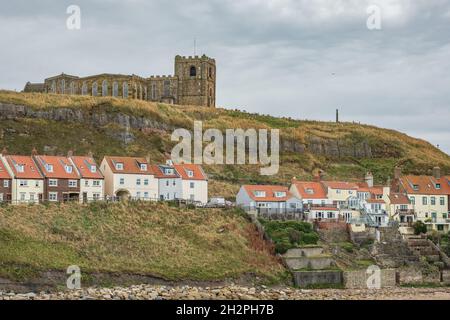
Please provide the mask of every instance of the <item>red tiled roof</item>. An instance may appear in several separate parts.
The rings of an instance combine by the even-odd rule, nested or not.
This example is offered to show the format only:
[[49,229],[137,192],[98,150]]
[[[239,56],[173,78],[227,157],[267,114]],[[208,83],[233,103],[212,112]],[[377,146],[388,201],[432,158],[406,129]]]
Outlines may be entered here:
[[[177,172],[173,166],[165,165],[152,165],[152,169],[154,173],[155,177],[160,179],[163,178],[167,179],[174,178],[179,178],[181,177]],[[174,169],[174,174],[166,174],[163,172],[163,168],[165,168],[165,167],[169,168]]]
[[[9,155],[5,157],[9,165],[13,172],[14,177],[20,179],[44,179],[31,156],[25,156]],[[24,172],[18,172],[16,166],[17,165],[24,165]]]
[[[145,158],[137,157],[121,157],[105,156],[105,160],[106,160],[113,173],[128,174],[132,174],[153,175],[154,173],[152,167]],[[115,164],[118,163],[123,163],[123,170],[117,170]],[[145,171],[141,170],[140,164],[147,164],[147,170]]]
[[[75,168],[71,162],[69,158],[61,156],[51,156],[39,155],[35,156],[36,162],[39,168],[45,177],[49,178],[70,179],[78,179],[80,178]],[[53,171],[51,172],[47,170],[46,165],[53,165]],[[72,171],[67,173],[66,169],[66,165],[72,167]]]
[[309,182],[293,181],[293,185],[295,186],[299,193],[302,199],[323,199],[327,198],[327,193],[323,185],[319,182]]
[[[292,198],[292,194],[289,192],[287,187],[283,186],[258,185],[244,185],[243,187],[247,193],[253,201],[282,202],[286,201],[291,198]],[[256,191],[261,191],[266,193],[265,197],[256,197],[255,194]],[[285,192],[287,196],[283,197],[275,197],[275,192]]]
[[405,205],[410,204],[410,200],[409,199],[405,194],[401,193],[391,193],[389,196],[389,197],[391,204],[397,205],[401,205],[403,204]]
[[334,181],[322,181],[323,185],[328,188],[335,189],[353,190],[357,190],[359,187],[357,183],[346,182]]
[[[435,179],[434,177],[430,176],[414,176],[410,175],[408,176],[404,176],[400,178],[400,182],[403,187],[408,194],[413,194],[436,195],[444,195],[448,194],[448,182],[443,176],[439,179]],[[436,188],[436,184],[440,184],[442,188],[438,189]],[[412,187],[415,185],[419,188],[415,189]]]
[[[182,179],[187,180],[207,180],[206,174],[204,172],[200,165],[192,164],[179,164],[177,165],[173,165],[173,166],[181,177]],[[191,177],[189,176],[187,172],[192,170],[193,176]]]
[[[70,158],[73,162],[78,170],[82,178],[89,179],[103,179],[103,175],[102,174],[99,170],[97,165],[94,159],[90,157],[86,156],[74,156]],[[94,173],[91,170],[91,166],[95,166],[96,169]]]
[[6,168],[4,163],[3,162],[3,161],[0,157],[0,179],[7,179],[5,180],[11,179],[11,177]]

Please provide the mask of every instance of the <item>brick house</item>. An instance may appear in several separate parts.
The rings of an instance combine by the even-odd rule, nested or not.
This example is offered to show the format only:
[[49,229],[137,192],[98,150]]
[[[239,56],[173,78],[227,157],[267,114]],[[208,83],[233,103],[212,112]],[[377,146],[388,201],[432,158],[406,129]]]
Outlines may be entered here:
[[91,154],[88,156],[70,156],[69,158],[75,167],[78,172],[80,176],[80,202],[87,203],[85,202],[100,200],[104,199],[104,178]]
[[44,193],[43,200],[52,202],[61,201],[79,201],[80,197],[80,177],[74,165],[68,157],[58,156],[49,156],[35,155],[33,157],[40,171],[44,177]]

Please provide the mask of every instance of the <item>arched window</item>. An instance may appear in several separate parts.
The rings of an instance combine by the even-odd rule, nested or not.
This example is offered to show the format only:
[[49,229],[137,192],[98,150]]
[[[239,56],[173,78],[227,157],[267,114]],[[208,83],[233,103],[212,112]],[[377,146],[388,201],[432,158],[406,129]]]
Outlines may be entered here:
[[63,78],[60,82],[60,93],[63,94],[65,93],[65,81]]
[[123,98],[128,98],[128,84],[129,83],[125,82],[123,84]]
[[113,83],[113,91],[112,93],[113,97],[118,97],[118,84],[115,80]]
[[152,84],[151,89],[151,94],[152,100],[156,100],[156,84]]
[[147,87],[144,87],[144,100],[148,100],[148,92]]
[[192,77],[196,77],[197,73],[197,71],[195,66],[191,66],[190,69],[190,76]]
[[212,78],[212,69],[213,68],[209,67],[209,71],[208,71],[209,73],[209,77]]
[[72,81],[70,84],[70,93],[71,95],[75,95],[76,93],[75,86],[75,82]]
[[56,81],[54,80],[53,79],[51,87],[51,91],[52,93],[56,93]]
[[102,95],[103,97],[108,96],[108,84],[107,80],[103,80],[102,85]]
[[139,99],[142,100],[143,96],[143,90],[142,85],[140,85],[139,90]]
[[82,95],[87,95],[88,93],[88,87],[86,82],[83,82],[82,87]]
[[137,99],[138,97],[138,92],[137,85],[135,82],[134,87],[134,99]]
[[169,97],[170,95],[170,82],[169,80],[165,80],[163,84],[163,87],[164,97]]
[[94,82],[92,85],[92,96],[97,96],[98,94],[98,86],[97,82]]

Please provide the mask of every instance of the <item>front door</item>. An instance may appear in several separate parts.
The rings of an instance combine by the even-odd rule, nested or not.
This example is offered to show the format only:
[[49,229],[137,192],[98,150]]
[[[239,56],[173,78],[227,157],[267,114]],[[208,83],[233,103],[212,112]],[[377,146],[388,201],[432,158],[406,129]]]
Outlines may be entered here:
[[87,192],[83,192],[83,203],[87,203],[88,201],[88,197]]

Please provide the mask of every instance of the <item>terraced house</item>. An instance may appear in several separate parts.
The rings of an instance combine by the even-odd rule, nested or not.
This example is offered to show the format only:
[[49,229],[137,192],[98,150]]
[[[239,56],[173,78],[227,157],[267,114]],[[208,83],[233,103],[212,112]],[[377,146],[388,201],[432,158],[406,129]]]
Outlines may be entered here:
[[433,176],[414,176],[412,175],[402,176],[398,178],[398,190],[407,194],[410,200],[418,219],[426,223],[430,229],[440,231],[447,232],[450,230],[449,205],[449,189],[448,180],[444,177],[441,176],[440,168],[433,168]]
[[68,157],[58,156],[34,155],[33,158],[35,160],[36,164],[44,178],[44,190],[43,200],[52,202],[65,201],[80,201],[80,177],[74,165]]
[[104,178],[97,165],[92,155],[84,156],[72,156],[68,157],[73,164],[77,171],[80,177],[80,202],[86,203],[87,202],[100,200],[104,199]]
[[173,166],[181,178],[181,198],[186,200],[198,202],[205,204],[208,202],[208,179],[206,174],[203,170],[201,166],[194,164],[179,164]]
[[37,203],[43,199],[44,189],[44,178],[37,166],[32,156],[7,155],[3,154],[1,158],[8,172],[12,179],[11,186],[11,200],[13,204],[24,203]]
[[12,198],[12,180],[11,176],[7,170],[5,165],[0,154],[0,202],[11,202]]
[[180,175],[175,168],[170,160],[168,160],[165,165],[156,165],[152,166],[158,186],[158,196],[160,200],[168,200],[183,199],[182,195],[183,195],[182,179]]
[[151,200],[158,200],[158,183],[155,178],[155,174],[149,162],[149,160],[141,157],[125,157],[105,156],[101,163],[100,168],[104,177],[105,189],[105,195],[111,197],[117,197],[122,199],[126,199],[130,198],[134,199]]

